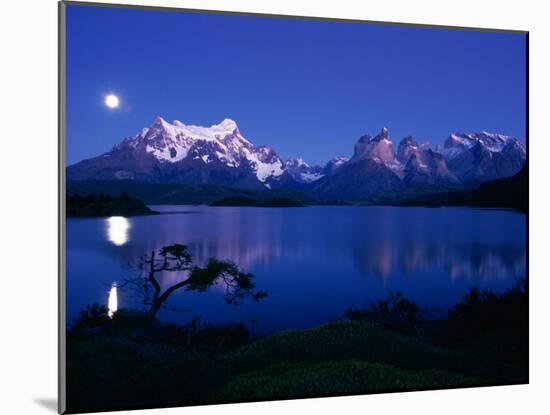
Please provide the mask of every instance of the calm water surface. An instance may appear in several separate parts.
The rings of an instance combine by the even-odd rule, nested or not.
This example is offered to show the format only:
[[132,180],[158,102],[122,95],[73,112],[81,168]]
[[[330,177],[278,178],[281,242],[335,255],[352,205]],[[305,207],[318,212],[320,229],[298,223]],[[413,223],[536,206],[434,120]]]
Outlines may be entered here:
[[[444,312],[464,295],[470,286],[501,291],[513,285],[518,277],[525,277],[526,259],[525,215],[509,211],[483,210],[464,208],[412,208],[339,206],[291,208],[208,207],[202,206],[153,206],[162,215],[127,218],[67,219],[67,311],[69,324],[87,304],[96,303],[107,304],[112,283],[134,275],[131,266],[143,255],[168,244],[182,243],[187,245],[196,262],[203,264],[210,258],[230,260],[254,275],[257,289],[268,291],[270,296],[258,303],[247,301],[239,307],[224,304],[222,289],[214,288],[205,293],[177,292],[168,301],[174,310],[162,310],[158,316],[163,320],[183,323],[196,316],[212,323],[258,320],[257,327],[262,332],[291,328],[309,327],[341,316],[350,305],[361,306],[386,295],[388,289],[400,291],[423,307]],[[118,291],[118,307],[142,308],[127,292]],[[162,283],[167,286],[176,279],[175,275],[165,274]]]

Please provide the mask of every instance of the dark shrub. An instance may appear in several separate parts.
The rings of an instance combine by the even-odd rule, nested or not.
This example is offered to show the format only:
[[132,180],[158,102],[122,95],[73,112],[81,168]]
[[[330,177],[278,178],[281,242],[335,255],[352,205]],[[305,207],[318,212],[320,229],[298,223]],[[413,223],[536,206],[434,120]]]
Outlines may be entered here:
[[502,329],[509,331],[515,331],[519,335],[526,336],[528,325],[528,300],[525,279],[519,279],[517,285],[501,294],[485,291],[481,291],[473,287],[463,298],[461,302],[455,305],[449,312],[448,319],[442,322],[441,330],[436,337],[436,341],[442,344],[460,342],[485,335],[495,330]]
[[351,321],[366,321],[380,324],[392,330],[411,335],[415,335],[417,326],[421,319],[421,313],[417,304],[404,297],[400,291],[394,293],[388,289],[388,297],[384,299],[380,299],[372,303],[366,309],[358,309],[351,306],[344,315]]

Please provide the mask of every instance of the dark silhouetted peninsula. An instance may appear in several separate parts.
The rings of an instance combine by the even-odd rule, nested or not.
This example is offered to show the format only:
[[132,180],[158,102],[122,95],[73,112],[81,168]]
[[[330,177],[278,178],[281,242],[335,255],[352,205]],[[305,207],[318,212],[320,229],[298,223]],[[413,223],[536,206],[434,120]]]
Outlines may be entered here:
[[92,194],[83,196],[78,194],[67,195],[66,204],[66,217],[96,217],[119,216],[137,216],[157,214],[158,213],[148,208],[143,202],[138,199],[132,198],[125,193],[121,193],[119,197],[115,197],[103,194]]

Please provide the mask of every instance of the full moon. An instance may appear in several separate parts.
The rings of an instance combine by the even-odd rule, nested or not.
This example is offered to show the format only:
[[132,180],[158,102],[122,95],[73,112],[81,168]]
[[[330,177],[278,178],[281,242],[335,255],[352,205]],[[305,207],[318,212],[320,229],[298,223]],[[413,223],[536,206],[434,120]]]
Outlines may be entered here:
[[117,108],[119,104],[119,100],[117,96],[113,94],[110,94],[105,97],[105,105],[110,108]]

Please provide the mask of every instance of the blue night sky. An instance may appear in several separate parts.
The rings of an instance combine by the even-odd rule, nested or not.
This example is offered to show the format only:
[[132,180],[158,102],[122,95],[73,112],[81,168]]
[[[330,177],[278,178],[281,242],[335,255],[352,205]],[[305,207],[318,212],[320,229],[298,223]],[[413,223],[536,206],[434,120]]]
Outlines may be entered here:
[[[440,143],[453,131],[470,132],[488,130],[525,139],[526,112],[525,107],[525,35],[399,26],[310,21],[273,18],[122,9],[72,5],[67,7],[67,164],[106,152],[113,145],[151,124],[158,114],[169,121],[177,119],[187,124],[212,125],[226,118],[234,119],[245,137],[256,145],[269,144],[284,158],[301,155],[307,161],[320,164],[337,155],[351,155],[354,144],[361,134],[375,134],[386,125],[395,144],[408,134],[423,142]],[[118,109],[108,109],[102,101],[108,92],[118,95],[122,103]]]

